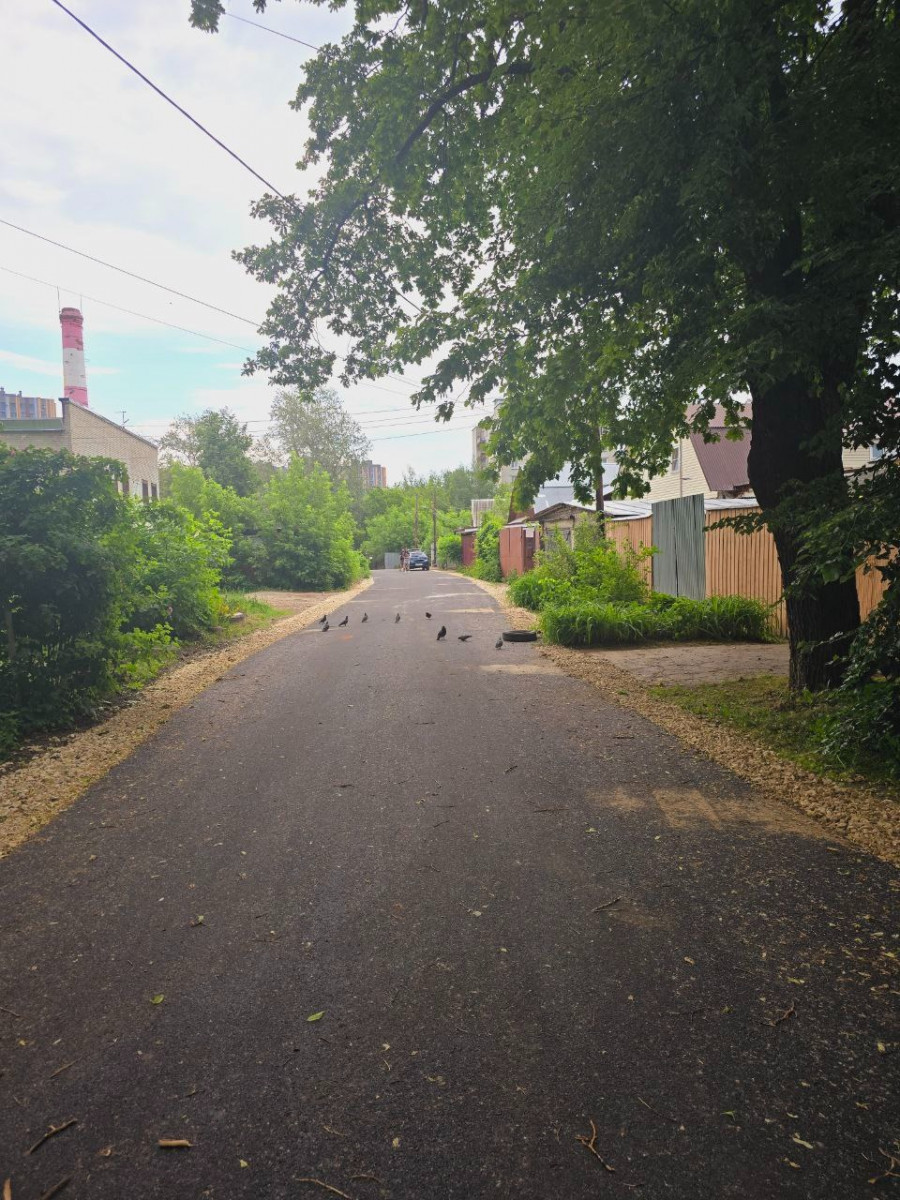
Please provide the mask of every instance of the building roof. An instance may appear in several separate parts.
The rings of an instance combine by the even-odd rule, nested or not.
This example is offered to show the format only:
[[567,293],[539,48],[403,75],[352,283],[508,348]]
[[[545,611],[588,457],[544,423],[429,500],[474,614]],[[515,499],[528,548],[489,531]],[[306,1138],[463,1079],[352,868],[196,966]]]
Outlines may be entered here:
[[709,489],[718,492],[732,492],[749,487],[747,463],[751,439],[747,430],[739,441],[726,438],[724,426],[717,427],[710,425],[710,432],[718,435],[719,441],[706,442],[701,433],[693,433],[689,435]]

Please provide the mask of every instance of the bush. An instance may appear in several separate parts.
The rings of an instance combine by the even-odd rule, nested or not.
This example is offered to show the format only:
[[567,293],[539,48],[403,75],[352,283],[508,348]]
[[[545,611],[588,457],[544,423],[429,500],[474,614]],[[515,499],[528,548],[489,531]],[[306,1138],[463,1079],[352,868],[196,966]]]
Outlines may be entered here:
[[607,537],[594,519],[583,519],[575,528],[572,546],[557,535],[549,537],[546,547],[540,552],[538,567],[510,583],[510,596],[513,602],[534,611],[541,611],[545,606],[584,602],[610,602],[620,604],[646,601],[649,590],[643,576],[641,564],[651,551],[636,552],[627,546],[620,550]]
[[493,582],[500,582],[502,578],[500,563],[499,534],[504,522],[503,518],[493,512],[487,512],[483,516],[475,537],[476,551],[475,561],[466,573],[475,578]]
[[541,630],[548,641],[570,646],[626,645],[654,641],[726,640],[757,641],[771,640],[769,608],[758,601],[738,596],[694,600],[684,597],[673,598],[664,606],[635,603],[626,604],[580,599],[564,604],[548,604],[541,611]]
[[462,540],[460,534],[452,533],[438,537],[436,549],[438,566],[442,568],[452,568],[461,565],[462,559]]
[[822,719],[815,732],[823,757],[843,768],[863,768],[873,761],[877,762],[882,773],[891,778],[900,779],[900,681],[882,679],[869,681],[852,690],[843,685],[831,697],[830,709]]

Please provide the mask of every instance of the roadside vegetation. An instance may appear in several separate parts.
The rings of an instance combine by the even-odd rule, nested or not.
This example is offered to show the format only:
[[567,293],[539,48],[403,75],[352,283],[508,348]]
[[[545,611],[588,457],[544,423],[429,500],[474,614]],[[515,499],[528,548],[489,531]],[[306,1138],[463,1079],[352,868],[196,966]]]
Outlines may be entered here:
[[895,731],[879,729],[877,719],[869,723],[862,711],[848,710],[846,699],[840,692],[792,694],[787,679],[770,675],[753,678],[691,686],[662,686],[651,689],[653,695],[673,702],[682,708],[713,723],[729,726],[751,735],[782,756],[815,773],[840,779],[852,774],[878,783],[894,783],[900,801],[900,739]]
[[540,554],[537,568],[510,581],[509,592],[512,603],[539,613],[541,631],[548,642],[570,646],[633,645],[646,642],[708,640],[773,641],[769,608],[758,601],[740,596],[713,597],[699,600],[650,592],[643,567],[652,550],[618,549],[594,520],[584,519],[575,527],[572,546],[555,536]]

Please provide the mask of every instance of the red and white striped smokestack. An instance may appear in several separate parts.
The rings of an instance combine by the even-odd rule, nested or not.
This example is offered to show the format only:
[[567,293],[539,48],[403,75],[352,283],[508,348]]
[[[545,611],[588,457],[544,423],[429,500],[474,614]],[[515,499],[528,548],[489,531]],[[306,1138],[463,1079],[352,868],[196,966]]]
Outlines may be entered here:
[[88,401],[83,344],[83,316],[77,308],[65,307],[60,312],[60,320],[62,331],[64,396],[70,400],[88,408]]

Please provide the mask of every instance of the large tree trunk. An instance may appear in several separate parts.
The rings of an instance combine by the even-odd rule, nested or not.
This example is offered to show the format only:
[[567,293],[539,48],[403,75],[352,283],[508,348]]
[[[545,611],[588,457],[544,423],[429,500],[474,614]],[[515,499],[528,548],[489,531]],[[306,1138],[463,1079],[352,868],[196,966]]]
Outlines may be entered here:
[[833,504],[845,503],[846,491],[842,462],[841,432],[834,405],[823,395],[813,395],[802,379],[792,378],[766,390],[753,390],[752,438],[748,461],[748,478],[774,536],[786,598],[790,648],[790,683],[792,690],[819,690],[839,683],[844,671],[842,656],[860,618],[855,580],[808,586],[801,592],[791,591],[800,547],[799,513],[807,484],[826,488]]

